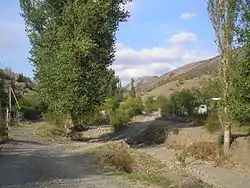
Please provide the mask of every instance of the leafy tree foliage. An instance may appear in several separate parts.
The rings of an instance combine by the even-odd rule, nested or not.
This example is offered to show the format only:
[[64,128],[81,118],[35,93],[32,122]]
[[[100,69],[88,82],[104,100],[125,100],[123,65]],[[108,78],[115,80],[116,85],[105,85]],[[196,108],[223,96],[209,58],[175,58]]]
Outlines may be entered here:
[[114,60],[114,52],[115,34],[118,28],[119,22],[125,21],[129,14],[128,12],[121,8],[121,4],[127,3],[125,0],[100,0],[96,1],[88,0],[84,1],[80,0],[20,0],[21,10],[26,23],[26,28],[32,47],[30,52],[31,56],[30,60],[33,64],[35,68],[35,75],[40,96],[43,101],[48,107],[50,111],[59,112],[72,118],[73,122],[78,121],[79,117],[88,115],[95,111],[97,106],[101,105],[108,95],[110,81],[114,76],[114,72],[108,68]]
[[109,98],[113,98],[116,102],[117,103],[121,102],[123,99],[123,89],[121,85],[121,82],[118,76],[115,76],[115,73],[114,75],[111,79],[109,85]]
[[0,100],[1,104],[1,110],[0,108],[1,112],[0,113],[2,113],[1,116],[3,113],[6,106],[7,108],[8,102],[8,95],[5,90],[4,81],[3,79],[0,79],[0,90],[1,102]]
[[112,113],[109,114],[110,123],[112,127],[115,132],[119,130],[122,126],[126,124],[135,116],[141,113],[144,107],[143,108],[143,104],[141,100],[134,98],[130,98],[124,101],[125,102],[120,103],[119,107]]
[[153,112],[154,111],[158,110],[160,108],[165,108],[168,104],[169,101],[168,100],[166,97],[160,96],[156,99],[154,101],[154,97],[150,97],[152,96],[148,97],[147,98],[145,102],[145,110],[147,114],[148,112],[148,114]]
[[236,53],[236,60],[234,64],[230,68],[231,81],[232,85],[231,96],[231,110],[235,119],[241,121],[241,122],[250,121],[250,5],[249,1],[243,0],[238,0],[238,9],[240,15],[236,29],[236,41],[239,46],[241,46]]
[[173,93],[170,97],[169,106],[170,111],[173,115],[174,114],[181,116],[186,112],[190,115],[192,115],[195,107],[196,107],[197,101],[197,97],[196,99],[195,93],[188,90],[184,90],[182,91]]
[[231,131],[232,119],[233,117],[230,103],[232,98],[230,95],[232,88],[230,71],[230,67],[232,67],[234,63],[234,58],[233,51],[235,47],[234,43],[235,29],[235,22],[237,19],[238,13],[237,4],[238,0],[208,0],[208,9],[209,15],[213,28],[215,32],[216,39],[216,43],[220,56],[221,62],[219,66],[219,73],[218,75],[222,90],[220,98],[221,98],[218,114],[223,128],[224,126],[224,154],[227,155],[229,154],[230,144]]

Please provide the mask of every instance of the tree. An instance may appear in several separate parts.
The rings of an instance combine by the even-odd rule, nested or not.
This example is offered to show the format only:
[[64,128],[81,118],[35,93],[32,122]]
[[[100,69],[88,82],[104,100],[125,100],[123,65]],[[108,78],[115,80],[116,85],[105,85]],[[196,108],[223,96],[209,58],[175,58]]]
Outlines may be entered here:
[[241,47],[237,51],[236,55],[237,59],[237,63],[235,63],[230,67],[230,71],[232,83],[232,88],[231,95],[233,99],[231,102],[231,109],[233,113],[234,118],[239,121],[242,122],[250,121],[250,5],[249,1],[245,0],[238,0],[237,9],[238,7],[238,14],[240,15],[236,24],[236,35],[235,37],[237,45]]
[[7,102],[8,100],[8,95],[5,90],[4,79],[2,78],[0,78],[0,104],[1,102],[0,107],[0,118],[1,120],[3,113],[4,115],[4,111],[8,104]]
[[108,95],[109,91],[109,84],[114,75],[113,71],[108,68],[114,61],[115,45],[115,34],[118,28],[120,22],[125,21],[129,14],[128,12],[121,8],[121,4],[125,4],[128,0],[119,0],[115,1],[111,0],[88,1],[74,0],[20,0],[22,14],[26,23],[26,30],[28,34],[32,48],[30,52],[31,56],[30,60],[33,64],[35,68],[35,76],[40,97],[47,106],[50,111],[60,113],[64,116],[71,118],[73,122],[77,122],[82,116],[87,116],[96,110],[96,107],[101,105]]
[[132,77],[131,82],[130,96],[131,98],[135,98],[136,96],[136,89],[134,85],[134,80]]
[[232,52],[234,48],[233,39],[235,35],[234,30],[235,32],[235,22],[237,18],[237,0],[208,0],[208,10],[210,18],[214,31],[215,31],[216,41],[221,60],[219,67],[219,79],[222,91],[220,98],[221,98],[221,107],[219,110],[219,115],[221,123],[224,128],[224,154],[227,155],[229,154],[230,145],[231,129],[231,122],[232,120],[230,108],[230,99],[231,101],[230,94],[231,86],[230,73],[229,71],[230,67],[234,62],[233,54]]
[[170,98],[169,103],[166,104],[169,105],[169,111],[176,115],[181,116],[184,114],[184,111],[187,111],[188,115],[192,115],[197,102],[197,99],[195,93],[188,90],[182,90],[184,91],[179,91],[172,94],[171,94]]
[[123,90],[121,84],[121,82],[118,76],[114,76],[116,75],[114,74],[110,81],[109,86],[109,98],[113,98],[117,101],[120,102],[118,101],[122,101],[123,97]]

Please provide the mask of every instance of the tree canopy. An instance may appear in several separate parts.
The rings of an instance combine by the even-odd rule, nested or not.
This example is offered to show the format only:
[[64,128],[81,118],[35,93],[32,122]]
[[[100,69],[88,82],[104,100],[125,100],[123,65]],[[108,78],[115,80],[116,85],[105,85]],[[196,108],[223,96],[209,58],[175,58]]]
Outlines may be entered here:
[[26,30],[28,34],[32,48],[30,52],[31,56],[30,60],[33,64],[35,69],[35,76],[38,87],[40,97],[44,103],[48,106],[49,110],[59,112],[65,115],[69,115],[76,122],[79,116],[86,116],[93,112],[97,106],[101,105],[109,94],[110,81],[114,76],[114,72],[108,68],[114,62],[115,44],[116,39],[115,35],[120,22],[125,21],[130,13],[121,8],[121,4],[125,4],[127,0],[100,0],[96,1],[88,0],[84,1],[80,0],[20,0],[22,14],[26,23]]

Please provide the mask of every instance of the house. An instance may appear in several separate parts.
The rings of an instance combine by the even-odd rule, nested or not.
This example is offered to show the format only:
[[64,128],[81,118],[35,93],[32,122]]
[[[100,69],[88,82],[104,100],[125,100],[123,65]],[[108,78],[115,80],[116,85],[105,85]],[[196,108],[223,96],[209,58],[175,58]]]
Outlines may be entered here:
[[197,113],[198,114],[207,114],[208,112],[208,106],[205,104],[201,104],[201,105],[195,108],[195,110]]

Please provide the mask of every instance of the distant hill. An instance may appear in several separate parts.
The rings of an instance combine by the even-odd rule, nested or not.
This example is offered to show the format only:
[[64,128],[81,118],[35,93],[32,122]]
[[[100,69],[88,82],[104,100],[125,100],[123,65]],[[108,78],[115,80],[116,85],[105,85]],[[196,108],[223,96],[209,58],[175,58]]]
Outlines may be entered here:
[[203,81],[208,78],[216,72],[220,60],[219,56],[216,56],[216,57],[206,60],[188,64],[171,71],[141,86],[138,91],[142,95],[156,96],[161,95],[167,96],[174,92],[179,90],[196,88],[200,86],[202,81]]
[[17,96],[21,96],[29,93],[36,92],[35,89],[35,85],[31,79],[31,78],[25,76],[21,73],[14,73],[11,69],[7,68],[3,69],[0,69],[0,79],[3,80],[5,88],[6,93],[8,90],[9,85],[12,85],[12,87],[14,91]]
[[[146,76],[144,77],[134,78],[134,86],[138,89],[139,89],[145,86],[147,83],[155,81],[155,80],[159,78],[156,76]],[[128,84],[122,88],[126,89],[124,90],[130,90],[131,88],[131,84]]]

